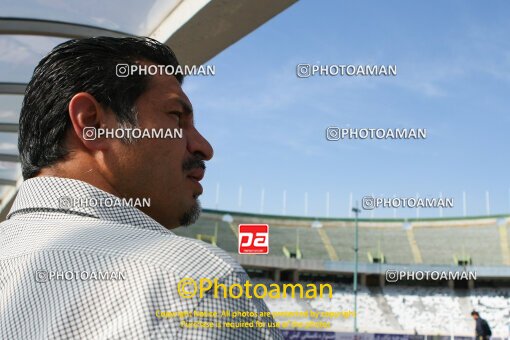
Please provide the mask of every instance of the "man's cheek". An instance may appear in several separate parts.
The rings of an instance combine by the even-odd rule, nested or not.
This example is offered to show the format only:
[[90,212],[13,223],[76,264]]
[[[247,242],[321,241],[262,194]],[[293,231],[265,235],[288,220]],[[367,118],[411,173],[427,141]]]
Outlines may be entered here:
[[164,153],[166,155],[171,155],[174,160],[182,159],[184,154],[186,153],[186,144],[185,140],[181,139],[165,139],[153,144],[153,147],[157,148],[158,152]]

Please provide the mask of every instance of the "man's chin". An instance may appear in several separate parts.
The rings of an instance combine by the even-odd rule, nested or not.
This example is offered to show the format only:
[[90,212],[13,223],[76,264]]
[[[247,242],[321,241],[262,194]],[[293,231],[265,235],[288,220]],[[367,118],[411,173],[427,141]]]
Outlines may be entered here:
[[188,226],[193,224],[197,221],[199,217],[201,212],[201,207],[199,199],[195,199],[194,202],[190,208],[180,217],[179,221],[179,225],[182,226]]

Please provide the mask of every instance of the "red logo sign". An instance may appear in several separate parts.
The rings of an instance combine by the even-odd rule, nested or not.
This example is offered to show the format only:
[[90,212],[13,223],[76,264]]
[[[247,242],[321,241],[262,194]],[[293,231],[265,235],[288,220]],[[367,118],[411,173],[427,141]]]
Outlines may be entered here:
[[269,226],[266,224],[240,224],[239,227],[238,241],[239,243],[239,254],[268,254],[269,250]]

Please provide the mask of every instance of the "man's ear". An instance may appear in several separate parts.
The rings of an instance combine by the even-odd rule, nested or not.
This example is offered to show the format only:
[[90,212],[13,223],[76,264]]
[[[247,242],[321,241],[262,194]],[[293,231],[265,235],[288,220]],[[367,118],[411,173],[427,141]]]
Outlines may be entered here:
[[75,94],[69,103],[68,109],[71,122],[75,137],[80,141],[83,146],[91,151],[102,150],[106,149],[108,145],[106,138],[97,138],[98,129],[108,127],[108,118],[105,110],[97,101],[93,96],[85,92],[81,92],[76,94]]

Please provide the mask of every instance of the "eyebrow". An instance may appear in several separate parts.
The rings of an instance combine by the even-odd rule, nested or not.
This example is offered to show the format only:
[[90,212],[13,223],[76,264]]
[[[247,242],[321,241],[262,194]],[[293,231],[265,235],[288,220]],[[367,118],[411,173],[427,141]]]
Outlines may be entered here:
[[174,100],[178,102],[183,108],[186,114],[193,114],[193,110],[192,106],[182,99],[183,98],[177,97],[175,97],[171,99]]

